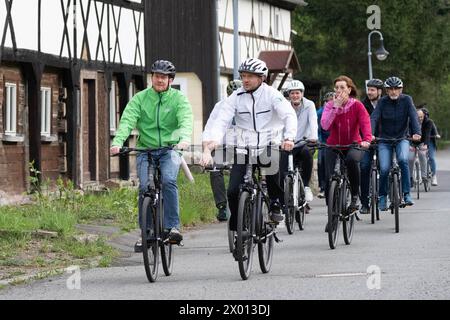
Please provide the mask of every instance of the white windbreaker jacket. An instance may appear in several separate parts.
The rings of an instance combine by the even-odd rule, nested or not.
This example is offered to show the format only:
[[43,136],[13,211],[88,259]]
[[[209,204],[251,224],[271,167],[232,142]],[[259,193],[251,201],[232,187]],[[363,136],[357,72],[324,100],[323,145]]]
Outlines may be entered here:
[[238,146],[264,147],[270,143],[275,144],[279,144],[285,139],[295,139],[297,131],[297,119],[295,111],[281,93],[264,82],[258,89],[252,92],[246,92],[243,87],[237,90],[216,107],[220,107],[215,114],[217,117],[204,129],[203,138],[221,143],[234,116],[235,119],[235,128],[236,142]]

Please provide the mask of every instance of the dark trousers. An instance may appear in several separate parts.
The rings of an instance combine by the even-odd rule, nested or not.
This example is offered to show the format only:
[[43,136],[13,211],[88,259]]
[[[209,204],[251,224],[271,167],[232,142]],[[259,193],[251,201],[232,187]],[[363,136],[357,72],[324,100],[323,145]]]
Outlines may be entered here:
[[[360,182],[360,167],[359,163],[364,155],[365,152],[361,150],[352,149],[343,151],[345,158],[345,163],[347,170],[348,178],[350,183],[350,187],[352,196],[356,196],[359,194]],[[338,156],[334,151],[330,149],[326,149],[326,166],[325,177],[327,182],[325,189],[326,201],[328,201],[329,182],[332,175],[334,171],[336,160]]]
[[210,182],[215,202],[216,208],[220,208],[227,205],[227,198],[225,185],[223,171],[219,170],[220,171],[216,171],[210,172]]
[[[294,166],[299,166],[301,169],[301,176],[304,186],[309,186],[312,174],[313,166],[313,156],[311,152],[308,147],[304,146],[293,149],[293,156]],[[283,183],[285,175],[288,169],[288,154],[284,151],[281,155],[281,165],[280,167],[282,183]]]
[[324,192],[327,181],[325,178],[325,156],[326,154],[324,149],[319,149],[318,152],[318,159],[317,163],[318,169],[317,167],[318,173],[318,182],[320,190]]
[[369,188],[371,172],[371,165],[374,151],[373,149],[363,153],[363,157],[360,163],[360,167],[361,197],[361,204],[367,207],[368,207],[369,201]]
[[[246,165],[242,164],[234,164],[231,171],[229,184],[227,192],[228,202],[231,215],[230,218],[230,230],[236,231],[237,227],[237,217],[239,202],[239,187],[244,181],[244,176],[246,172]],[[266,180],[268,191],[269,197],[272,201],[279,200],[282,204],[284,201],[284,194],[282,189],[280,185],[280,176],[279,171],[273,175],[267,175]]]

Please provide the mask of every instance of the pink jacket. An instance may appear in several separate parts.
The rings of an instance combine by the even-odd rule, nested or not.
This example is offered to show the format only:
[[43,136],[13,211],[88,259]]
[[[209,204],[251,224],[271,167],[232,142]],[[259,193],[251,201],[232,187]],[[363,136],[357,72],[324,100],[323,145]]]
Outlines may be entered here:
[[340,144],[343,145],[364,141],[371,142],[372,134],[369,115],[363,104],[359,101],[351,97],[344,106],[343,108],[334,107],[334,101],[329,101],[326,105],[321,120],[321,125],[324,130],[330,131],[330,135],[327,140],[327,144],[334,145]]

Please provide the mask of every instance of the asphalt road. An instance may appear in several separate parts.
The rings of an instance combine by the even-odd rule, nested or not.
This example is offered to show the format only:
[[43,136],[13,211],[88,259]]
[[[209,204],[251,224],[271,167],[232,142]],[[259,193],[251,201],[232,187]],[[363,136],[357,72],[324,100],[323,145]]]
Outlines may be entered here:
[[[248,281],[241,280],[237,265],[228,250],[225,223],[213,224],[185,233],[185,246],[176,250],[173,276],[165,277],[160,267],[160,276],[156,283],[149,283],[146,278],[140,254],[132,254],[129,258],[122,260],[118,267],[80,270],[80,283],[68,281],[72,275],[68,274],[23,285],[11,287],[0,291],[0,299],[154,299],[201,300],[205,299],[236,300],[267,299],[271,300],[340,299],[450,299],[450,293],[450,182],[450,151],[438,152],[439,186],[428,193],[421,192],[421,199],[412,207],[402,209],[400,213],[400,233],[395,234],[393,215],[385,212],[381,214],[381,220],[374,225],[370,224],[369,217],[363,215],[363,221],[357,222],[354,236],[351,245],[344,245],[341,231],[338,247],[334,250],[329,250],[327,236],[324,230],[326,219],[326,208],[322,200],[315,199],[312,204],[313,209],[307,217],[305,230],[288,235],[285,228],[279,228],[279,235],[283,242],[276,244],[271,271],[267,275],[261,272],[255,255],[252,275]],[[131,236],[128,241],[131,246],[135,240]]]

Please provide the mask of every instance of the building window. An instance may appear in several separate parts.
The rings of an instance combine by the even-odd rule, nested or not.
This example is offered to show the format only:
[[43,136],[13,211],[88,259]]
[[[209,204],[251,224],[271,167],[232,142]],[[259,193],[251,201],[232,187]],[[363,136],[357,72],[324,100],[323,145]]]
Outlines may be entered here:
[[116,82],[112,80],[111,87],[109,98],[110,119],[110,130],[111,132],[115,132],[116,128],[116,110],[117,112],[116,105],[117,105],[116,100]]
[[51,132],[51,120],[52,110],[51,105],[52,107],[51,98],[51,88],[43,88],[45,87],[41,88],[41,136],[50,136]]
[[14,135],[16,134],[17,108],[17,88],[16,84],[6,83],[5,86],[6,97],[5,120],[6,120],[4,128],[5,128],[5,134]]
[[280,36],[280,15],[279,13],[275,13],[274,20],[274,37],[277,38]]

